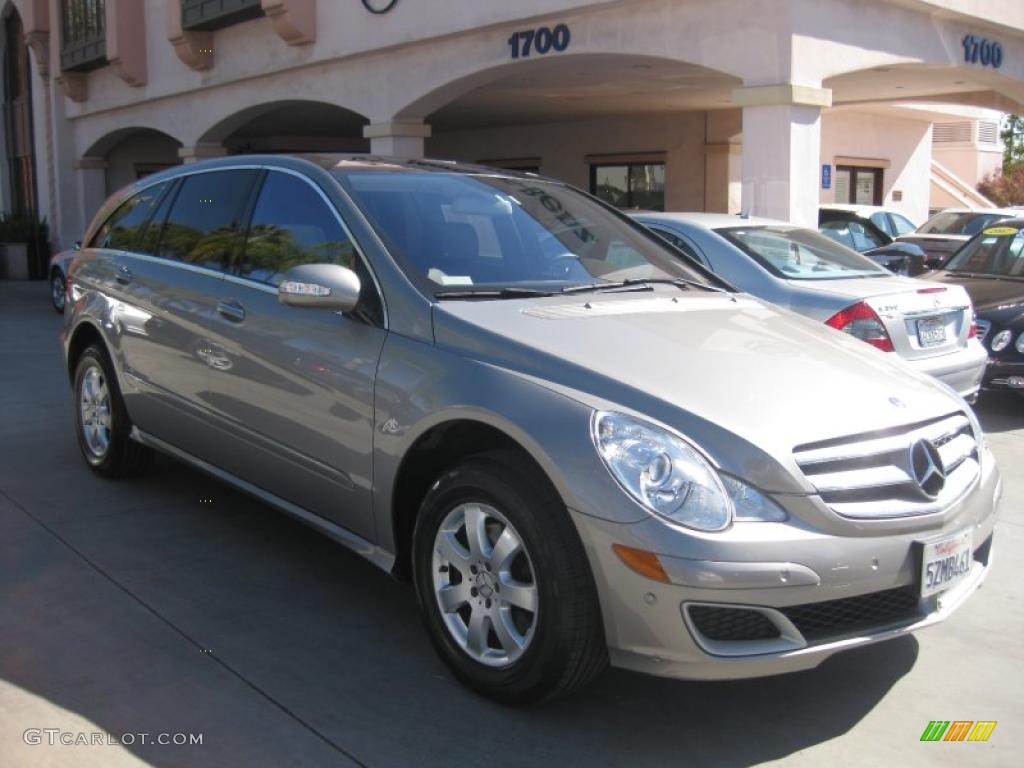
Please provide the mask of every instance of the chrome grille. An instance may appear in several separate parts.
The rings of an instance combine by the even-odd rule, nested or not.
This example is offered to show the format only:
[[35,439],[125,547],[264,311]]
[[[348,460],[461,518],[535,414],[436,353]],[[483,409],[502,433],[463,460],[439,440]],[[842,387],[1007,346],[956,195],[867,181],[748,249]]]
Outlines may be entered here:
[[[956,413],[941,418],[904,427],[800,446],[794,450],[794,456],[801,469],[825,502],[837,513],[845,517],[877,519],[927,514],[946,507],[966,493],[977,479],[980,469],[977,439],[966,414]],[[934,496],[926,491],[921,480],[926,471],[928,455],[933,455],[946,477],[941,489]],[[936,449],[935,454],[928,454],[929,448],[918,444],[924,440]]]
[[987,320],[976,318],[974,322],[977,326],[977,339],[983,344],[991,328],[991,322]]

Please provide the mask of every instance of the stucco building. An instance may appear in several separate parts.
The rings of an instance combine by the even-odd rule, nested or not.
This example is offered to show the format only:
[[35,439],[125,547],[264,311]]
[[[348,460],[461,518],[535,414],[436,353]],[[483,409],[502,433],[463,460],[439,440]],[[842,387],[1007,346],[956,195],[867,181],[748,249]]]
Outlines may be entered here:
[[175,163],[239,152],[341,150],[460,159],[540,171],[588,188],[623,206],[751,212],[811,224],[820,201],[847,200],[893,204],[918,221],[935,205],[985,204],[972,186],[999,163],[998,115],[1024,104],[1024,3],[1019,0],[516,0],[0,0],[4,29],[4,151],[0,209],[34,208],[48,217],[57,247],[73,243],[107,194],[139,176]]

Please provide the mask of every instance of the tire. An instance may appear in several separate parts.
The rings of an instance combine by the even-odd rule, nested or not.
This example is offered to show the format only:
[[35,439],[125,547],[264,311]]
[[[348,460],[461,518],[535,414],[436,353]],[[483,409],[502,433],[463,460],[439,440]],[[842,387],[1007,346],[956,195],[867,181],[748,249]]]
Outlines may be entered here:
[[130,439],[131,425],[110,360],[104,349],[94,345],[85,349],[77,362],[74,379],[74,397],[76,436],[84,458],[92,470],[102,476],[113,478],[135,476],[145,471],[152,463],[153,453],[149,448]]
[[63,314],[66,302],[65,291],[65,277],[60,270],[54,269],[51,274],[50,281],[51,299],[51,303],[53,307],[58,314]]
[[[561,500],[537,471],[513,452],[493,452],[473,457],[441,475],[422,502],[413,537],[413,570],[415,587],[423,619],[435,649],[460,681],[488,698],[510,705],[521,705],[564,696],[588,683],[606,667],[608,658],[594,582],[583,546]],[[483,530],[474,550],[469,544],[468,529],[480,519],[474,530]],[[441,609],[444,598],[449,610]]]

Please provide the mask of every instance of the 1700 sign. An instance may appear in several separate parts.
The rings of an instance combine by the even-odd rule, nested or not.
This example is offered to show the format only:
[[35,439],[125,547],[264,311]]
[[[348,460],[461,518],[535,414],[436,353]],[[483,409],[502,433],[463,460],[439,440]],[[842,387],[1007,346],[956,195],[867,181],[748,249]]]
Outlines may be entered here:
[[989,66],[996,69],[1000,68],[1003,58],[1003,52],[1000,43],[968,34],[963,38],[962,43],[964,50],[964,61],[968,63],[980,64],[984,66]]
[[513,33],[508,40],[512,59],[527,58],[533,54],[544,55],[552,51],[563,52],[568,48],[571,38],[571,34],[567,25],[559,24],[552,28],[542,27]]

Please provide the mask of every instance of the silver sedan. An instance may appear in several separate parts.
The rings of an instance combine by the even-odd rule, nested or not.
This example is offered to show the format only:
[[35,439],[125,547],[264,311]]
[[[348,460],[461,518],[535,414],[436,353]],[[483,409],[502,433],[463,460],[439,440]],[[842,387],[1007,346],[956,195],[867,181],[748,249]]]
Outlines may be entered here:
[[709,213],[642,213],[633,217],[740,290],[810,317],[852,335],[885,352],[895,353],[916,370],[936,377],[970,400],[978,395],[987,360],[986,352],[977,340],[971,302],[967,292],[955,286],[941,286],[893,275],[867,258],[810,229],[801,228],[780,221]]

